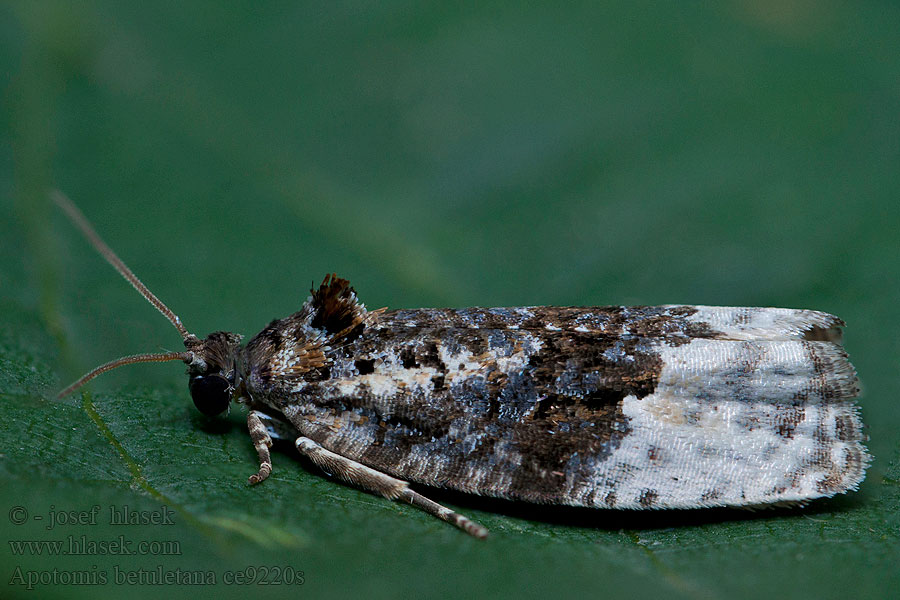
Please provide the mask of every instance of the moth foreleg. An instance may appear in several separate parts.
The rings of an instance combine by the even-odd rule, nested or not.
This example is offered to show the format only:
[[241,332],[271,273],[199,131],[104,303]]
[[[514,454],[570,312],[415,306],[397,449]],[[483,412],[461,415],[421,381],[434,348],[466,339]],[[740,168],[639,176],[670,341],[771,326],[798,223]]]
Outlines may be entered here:
[[364,490],[381,495],[389,499],[405,501],[441,519],[454,525],[473,536],[482,539],[488,536],[487,528],[429,499],[409,488],[408,482],[398,479],[328,450],[307,437],[298,437],[295,442],[298,451],[312,461],[315,465],[343,481],[354,485]]
[[268,415],[255,410],[249,411],[247,421],[249,433],[254,446],[258,454],[260,465],[257,473],[249,477],[248,481],[252,485],[262,482],[269,476],[272,470],[272,464],[269,450],[272,445],[272,438],[262,420],[269,420]]

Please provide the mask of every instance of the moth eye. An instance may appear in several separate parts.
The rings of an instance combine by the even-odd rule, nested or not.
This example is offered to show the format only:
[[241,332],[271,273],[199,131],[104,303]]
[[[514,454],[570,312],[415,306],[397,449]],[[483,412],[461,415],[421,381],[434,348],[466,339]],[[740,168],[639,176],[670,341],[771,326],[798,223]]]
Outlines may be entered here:
[[191,377],[189,384],[189,388],[194,404],[200,412],[208,416],[215,416],[224,412],[228,407],[231,397],[230,385],[227,379],[219,375],[198,376]]

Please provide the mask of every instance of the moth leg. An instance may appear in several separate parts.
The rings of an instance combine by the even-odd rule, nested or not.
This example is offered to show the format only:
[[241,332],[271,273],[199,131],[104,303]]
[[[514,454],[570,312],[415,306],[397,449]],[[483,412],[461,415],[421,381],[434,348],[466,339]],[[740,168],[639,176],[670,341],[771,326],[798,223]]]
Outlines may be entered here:
[[272,438],[262,420],[270,420],[267,415],[255,410],[250,410],[248,414],[247,423],[250,436],[259,458],[260,464],[258,472],[247,479],[252,486],[263,481],[269,476],[272,470],[272,464],[269,450],[272,445]]
[[381,495],[389,499],[405,501],[436,517],[452,524],[473,536],[482,539],[487,537],[489,531],[481,525],[429,499],[409,488],[408,483],[327,450],[309,438],[299,436],[295,442],[298,451],[312,461],[315,465],[343,481],[354,485],[366,491]]

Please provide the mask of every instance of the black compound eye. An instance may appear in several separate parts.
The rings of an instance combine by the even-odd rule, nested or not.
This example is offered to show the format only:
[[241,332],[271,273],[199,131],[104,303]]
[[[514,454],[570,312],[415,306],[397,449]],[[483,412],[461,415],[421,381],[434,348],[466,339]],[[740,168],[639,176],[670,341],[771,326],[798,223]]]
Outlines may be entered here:
[[230,385],[226,378],[219,375],[199,375],[191,378],[189,382],[189,388],[194,404],[200,412],[208,416],[215,416],[224,412],[228,407],[231,397]]

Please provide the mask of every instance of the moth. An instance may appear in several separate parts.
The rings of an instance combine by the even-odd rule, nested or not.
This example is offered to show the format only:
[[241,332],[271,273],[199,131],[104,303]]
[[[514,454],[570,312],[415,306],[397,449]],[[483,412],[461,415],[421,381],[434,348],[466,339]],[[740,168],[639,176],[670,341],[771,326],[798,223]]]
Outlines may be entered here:
[[391,499],[407,502],[482,539],[488,530],[411,488],[409,483],[525,502],[617,509],[645,509],[798,505],[858,488],[869,461],[855,397],[858,393],[856,373],[841,345],[841,320],[823,312],[774,308],[735,308],[683,305],[655,306],[468,308],[459,309],[367,310],[346,280],[328,275],[295,314],[273,321],[243,346],[241,335],[219,331],[201,339],[188,331],[178,317],[149,291],[101,239],[73,203],[57,191],[52,196],[91,243],[182,335],[185,351],[128,356],[97,367],[60,393],[63,397],[106,370],[136,362],[182,360],[187,366],[189,392],[198,410],[211,417],[224,414],[233,401],[248,407],[247,425],[260,465],[248,482],[256,485],[270,476],[272,439],[289,439],[303,456],[338,480]]

